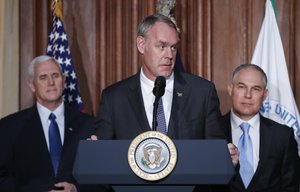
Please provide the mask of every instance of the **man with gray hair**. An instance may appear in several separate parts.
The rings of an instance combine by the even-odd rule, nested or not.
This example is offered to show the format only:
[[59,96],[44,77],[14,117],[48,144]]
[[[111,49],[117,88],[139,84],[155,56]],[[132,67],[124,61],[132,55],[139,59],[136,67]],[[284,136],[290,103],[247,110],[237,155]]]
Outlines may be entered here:
[[285,191],[294,192],[298,192],[299,188],[299,171],[297,145],[292,129],[286,126],[266,118],[259,114],[260,108],[262,103],[268,94],[267,83],[267,77],[265,73],[259,66],[252,64],[242,64],[235,69],[232,75],[232,82],[228,86],[228,92],[231,97],[232,105],[231,111],[221,118],[221,122],[227,132],[227,139],[238,147],[240,152],[239,161],[239,171],[235,177],[231,181],[228,189],[218,190],[219,191],[244,192],[242,191],[281,192]]
[[29,87],[36,98],[36,102],[34,106],[7,116],[0,120],[0,191],[28,191],[32,192],[51,191],[81,191],[80,187],[72,176],[72,170],[78,143],[80,139],[86,139],[92,132],[92,125],[94,118],[90,115],[79,112],[71,108],[63,102],[62,97],[65,79],[59,64],[54,58],[44,55],[34,58],[28,68],[29,78],[28,83]]

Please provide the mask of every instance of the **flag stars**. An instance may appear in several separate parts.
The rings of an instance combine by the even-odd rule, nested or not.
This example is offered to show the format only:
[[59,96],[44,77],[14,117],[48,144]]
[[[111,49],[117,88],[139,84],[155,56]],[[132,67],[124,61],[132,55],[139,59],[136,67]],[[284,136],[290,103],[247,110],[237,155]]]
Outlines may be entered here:
[[65,77],[69,77],[68,71],[66,71],[68,70],[64,71],[64,73],[63,73]]
[[58,28],[62,26],[61,20],[60,22],[59,20],[55,23],[57,28]]
[[52,45],[49,44],[47,47],[47,52],[51,52],[52,50]]
[[61,55],[64,51],[65,53],[65,50],[63,46],[61,45],[59,48],[60,53]]
[[76,79],[76,75],[74,71],[72,71],[71,75],[73,79]]
[[63,75],[64,75],[66,79],[64,84],[63,101],[81,110],[84,108],[80,94],[78,88],[77,78],[74,69],[70,53],[70,50],[68,46],[67,34],[64,30],[63,23],[56,15],[54,22],[50,31],[48,39],[47,54],[48,55],[56,58],[58,62],[61,66],[63,71]]
[[70,81],[70,85],[67,87],[71,90],[69,91],[75,90],[75,84],[71,82]]
[[63,59],[60,57],[59,56],[57,60],[58,62],[58,63],[62,65],[63,63]]
[[66,66],[71,65],[71,59],[67,58],[66,58],[65,62]]
[[60,36],[61,35],[57,32],[55,32],[54,38],[55,42]]
[[56,52],[57,48],[57,44],[54,44],[53,49],[54,52]]
[[73,98],[72,95],[69,95],[68,97],[68,101],[71,102],[73,102]]
[[80,96],[78,95],[76,99],[76,100],[78,104],[82,103],[82,100]]
[[50,41],[53,40],[54,36],[54,34],[52,33],[49,35]]
[[67,37],[65,33],[63,33],[60,37],[62,41],[66,41],[67,39]]

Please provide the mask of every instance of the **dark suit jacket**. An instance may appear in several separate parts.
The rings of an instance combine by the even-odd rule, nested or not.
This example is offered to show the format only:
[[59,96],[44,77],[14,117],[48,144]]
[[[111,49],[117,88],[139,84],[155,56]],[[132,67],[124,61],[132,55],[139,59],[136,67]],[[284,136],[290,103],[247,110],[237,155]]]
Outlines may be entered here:
[[[239,173],[233,178],[230,184],[230,191],[235,192],[251,191],[252,192],[281,192],[285,191],[294,192],[299,192],[299,170],[297,146],[292,129],[288,127],[275,122],[260,115],[260,147],[258,167],[249,185],[247,190],[245,189],[240,176]],[[231,126],[230,117],[230,113],[227,113],[222,119],[221,123],[227,131],[227,137],[230,143],[232,141]],[[218,190],[222,192],[227,190]]]
[[[220,117],[219,102],[215,87],[212,83],[200,77],[191,75],[184,73],[175,73],[174,78],[174,86],[172,106],[167,136],[173,139],[194,139],[217,138],[225,138],[223,131],[219,126],[218,119]],[[137,74],[127,79],[117,83],[105,89],[102,94],[98,117],[95,124],[96,130],[96,135],[101,139],[133,139],[140,133],[151,130],[145,111],[143,101],[140,82],[140,73]]]
[[79,139],[87,139],[92,132],[93,117],[73,110],[67,106],[65,106],[65,132],[63,148],[57,177],[54,176],[51,160],[48,150],[42,126],[36,106],[32,107],[8,116],[0,120],[0,191],[7,191],[11,192],[16,191],[31,191],[35,192],[48,191],[53,188],[55,182],[65,181],[76,184],[72,174],[73,163],[75,156]]

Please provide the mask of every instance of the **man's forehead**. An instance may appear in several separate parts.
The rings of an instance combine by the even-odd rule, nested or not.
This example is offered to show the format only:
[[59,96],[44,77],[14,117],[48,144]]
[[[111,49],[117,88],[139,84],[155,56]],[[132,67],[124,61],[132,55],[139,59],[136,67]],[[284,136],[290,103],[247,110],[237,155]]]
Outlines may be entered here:
[[237,85],[244,85],[248,87],[264,87],[263,84],[263,82],[255,81],[256,82],[244,80],[238,80],[237,83]]

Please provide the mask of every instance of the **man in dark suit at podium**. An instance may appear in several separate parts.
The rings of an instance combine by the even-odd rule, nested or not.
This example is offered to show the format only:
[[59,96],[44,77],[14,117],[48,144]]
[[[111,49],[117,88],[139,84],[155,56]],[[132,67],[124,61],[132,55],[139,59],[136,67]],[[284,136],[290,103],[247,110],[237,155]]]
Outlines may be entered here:
[[[175,25],[168,17],[158,14],[146,17],[139,26],[136,41],[137,48],[142,57],[142,67],[138,73],[103,90],[97,119],[95,123],[95,134],[91,139],[127,139],[131,140],[143,132],[152,130],[153,110],[153,105],[155,97],[152,92],[156,78],[160,76],[166,77],[166,86],[164,95],[162,97],[163,109],[166,125],[166,134],[172,139],[204,139],[225,138],[225,134],[218,121],[220,116],[219,101],[215,87],[213,83],[200,77],[181,72],[174,71],[177,48],[179,41],[179,34]],[[230,144],[229,148],[232,155],[234,164],[237,164],[238,155],[234,146]]]
[[266,118],[259,114],[260,107],[263,101],[267,96],[268,92],[267,87],[267,77],[263,70],[258,66],[251,64],[244,64],[237,67],[234,71],[232,77],[232,82],[228,87],[228,92],[231,97],[232,105],[231,111],[222,117],[222,125],[227,128],[227,136],[230,142],[239,147],[240,154],[239,161],[239,173],[233,179],[230,184],[230,192],[254,191],[267,192],[280,192],[284,191],[299,192],[299,169],[297,148],[297,144],[294,138],[293,129]]
[[[94,117],[77,111],[64,104],[62,100],[62,96],[65,79],[59,64],[54,58],[47,56],[39,56],[32,61],[29,67],[29,74],[30,78],[28,84],[36,98],[36,104],[29,108],[10,115],[0,120],[0,191],[7,192],[12,192],[16,191],[21,192],[38,192],[54,190],[69,191],[75,192],[80,189],[72,175],[73,164],[79,140],[88,138],[92,132],[92,125]],[[48,117],[54,118],[49,120]]]
[[[220,114],[219,105],[219,101],[215,87],[213,83],[198,76],[191,75],[183,72],[174,71],[177,48],[179,41],[179,34],[175,24],[167,17],[159,14],[147,16],[139,26],[136,41],[137,48],[142,58],[142,66],[138,73],[103,90],[97,118],[95,124],[95,134],[90,139],[117,139],[132,140],[141,133],[152,130],[153,116],[153,105],[155,97],[152,92],[157,77],[162,76],[166,79],[165,94],[161,97],[162,101],[165,125],[163,133],[167,134],[171,139],[225,139],[225,134],[219,123]],[[233,164],[236,165],[238,161],[238,152],[233,144],[228,144],[232,159]],[[200,190],[205,191],[210,190],[208,186],[199,186]]]

